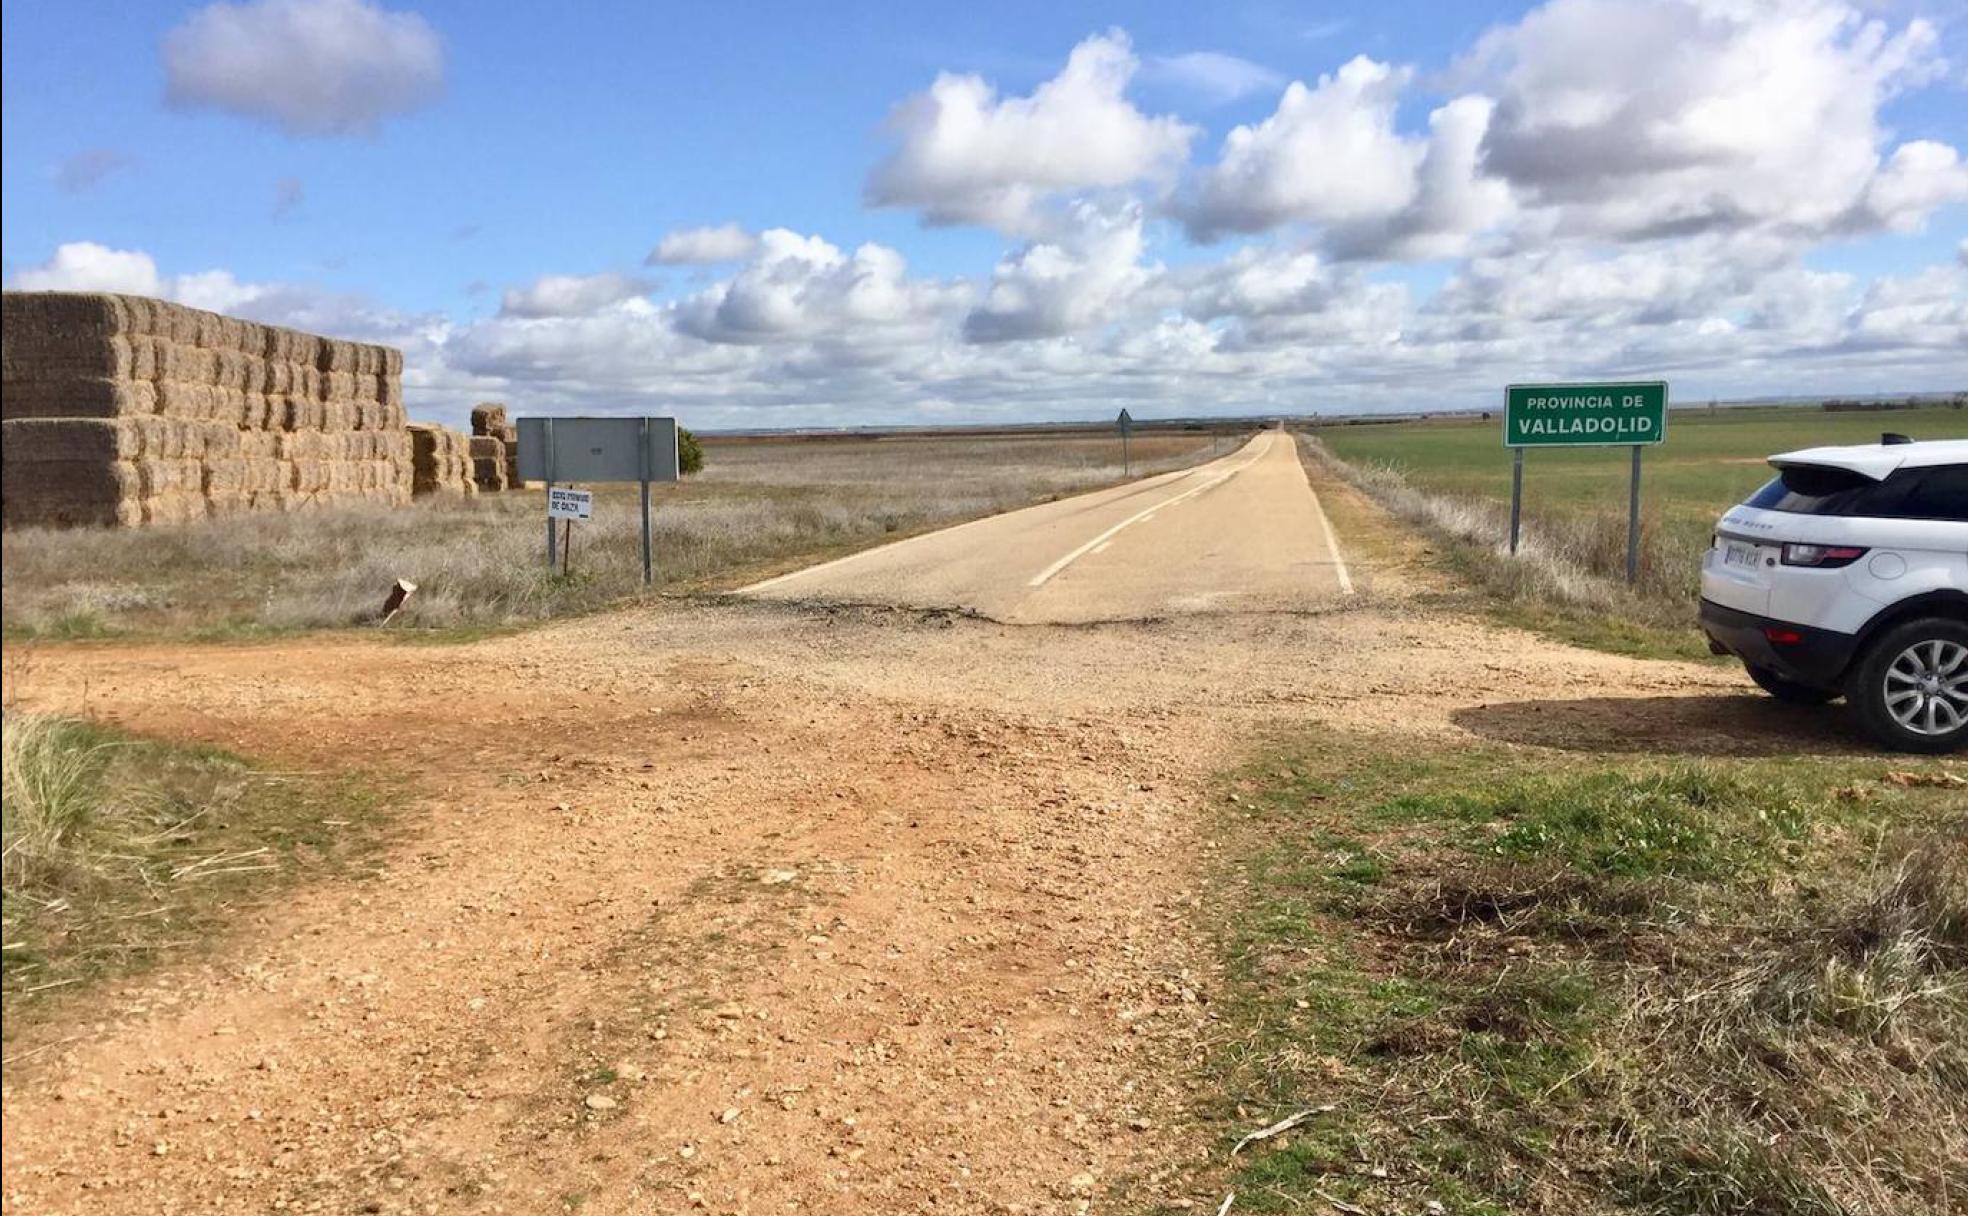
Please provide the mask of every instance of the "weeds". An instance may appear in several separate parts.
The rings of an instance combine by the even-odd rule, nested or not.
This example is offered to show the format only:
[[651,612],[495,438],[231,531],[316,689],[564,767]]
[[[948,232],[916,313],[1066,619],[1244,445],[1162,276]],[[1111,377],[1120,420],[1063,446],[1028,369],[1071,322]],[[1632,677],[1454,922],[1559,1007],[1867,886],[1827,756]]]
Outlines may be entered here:
[[352,860],[372,844],[382,817],[374,792],[353,779],[300,778],[266,773],[222,752],[128,736],[91,724],[8,708],[0,718],[4,739],[4,951],[0,982],[9,1034],[41,1002],[101,976],[125,973],[207,940],[236,915],[238,903],[273,889],[276,882]]
[[1550,770],[1551,760],[1470,751],[1387,759],[1327,743],[1268,756],[1243,779],[1230,833],[1241,857],[1226,889],[1238,893],[1221,929],[1229,985],[1217,1007],[1225,1029],[1211,1068],[1226,1109],[1204,1112],[1228,1137],[1276,1110],[1333,1104],[1319,1127],[1234,1162],[1239,1211],[1350,1204],[1365,1211],[1901,1216],[1953,1211],[1968,1197],[1968,952],[1968,819],[1949,793],[1830,763],[1743,761]]

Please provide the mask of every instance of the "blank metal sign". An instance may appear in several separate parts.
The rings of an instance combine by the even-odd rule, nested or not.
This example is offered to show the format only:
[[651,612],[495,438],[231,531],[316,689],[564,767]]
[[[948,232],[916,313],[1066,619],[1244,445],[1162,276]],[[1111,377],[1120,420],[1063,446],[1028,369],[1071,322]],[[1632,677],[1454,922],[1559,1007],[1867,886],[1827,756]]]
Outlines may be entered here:
[[[645,479],[657,482],[679,481],[676,420],[669,417],[520,417],[516,422],[519,438],[519,477],[527,481],[582,482],[637,482]],[[638,448],[647,423],[647,465]],[[552,436],[552,452],[548,450],[548,434]]]

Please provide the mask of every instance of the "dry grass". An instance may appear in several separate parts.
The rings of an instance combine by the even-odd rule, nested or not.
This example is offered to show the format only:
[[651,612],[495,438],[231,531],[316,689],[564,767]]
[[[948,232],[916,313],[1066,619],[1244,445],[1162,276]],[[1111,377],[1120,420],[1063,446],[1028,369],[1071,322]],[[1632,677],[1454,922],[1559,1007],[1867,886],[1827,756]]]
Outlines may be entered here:
[[1309,456],[1448,549],[1459,571],[1499,602],[1512,608],[1516,622],[1546,627],[1567,640],[1627,653],[1695,656],[1703,653],[1691,626],[1700,554],[1689,551],[1685,537],[1663,526],[1657,513],[1642,512],[1637,580],[1626,584],[1627,522],[1624,512],[1572,512],[1524,520],[1518,554],[1510,556],[1508,504],[1480,497],[1423,490],[1392,465],[1352,465],[1333,456],[1316,438],[1300,437]]
[[1968,818],[1944,764],[1909,772],[1841,761],[1640,762],[1610,768],[1480,750],[1389,758],[1323,738],[1270,753],[1241,780],[1228,827],[1236,859],[1222,928],[1228,972],[1215,1079],[1238,1110],[1220,1128],[1226,1138],[1282,1112],[1330,1103],[1333,1111],[1287,1141],[1233,1163],[1239,1210],[1290,1211],[1336,1199],[1370,1212],[1677,1214],[1681,1216],[1942,1216],[1968,1202]]
[[121,974],[200,946],[238,918],[240,901],[260,897],[285,882],[355,857],[377,838],[381,805],[358,780],[268,773],[224,752],[140,738],[87,722],[35,714],[10,707],[0,714],[4,777],[0,789],[0,818],[4,819],[0,896],[6,943],[0,981],[9,1038],[27,1016],[106,975]]
[[[545,570],[542,495],[537,491],[422,501],[407,509],[345,507],[288,515],[249,515],[143,530],[21,529],[4,534],[4,626],[14,636],[86,636],[348,626],[372,617],[393,580],[406,577],[420,588],[393,628],[498,627],[592,609],[640,593],[639,525],[634,487],[600,487],[594,521],[576,525],[570,575]],[[653,543],[659,585],[675,589],[733,585],[755,575],[944,525],[1120,481],[1119,442],[1106,436],[1040,435],[869,439],[706,441],[707,468],[681,485],[657,489]],[[1213,446],[1207,435],[1143,435],[1134,440],[1135,475],[1164,471],[1208,458]]]

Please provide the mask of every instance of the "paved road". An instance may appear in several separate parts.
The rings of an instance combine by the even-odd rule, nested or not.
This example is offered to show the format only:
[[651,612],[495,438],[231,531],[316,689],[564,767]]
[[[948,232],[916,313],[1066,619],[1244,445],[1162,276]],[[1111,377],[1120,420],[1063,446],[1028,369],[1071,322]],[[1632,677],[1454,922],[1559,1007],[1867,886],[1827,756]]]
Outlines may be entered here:
[[1212,612],[1299,608],[1352,592],[1351,581],[1330,526],[1299,462],[1294,441],[1285,433],[1263,432],[1239,450],[1201,466],[961,525],[755,584],[740,594],[783,600],[826,600],[971,610],[1012,623],[1073,623]]

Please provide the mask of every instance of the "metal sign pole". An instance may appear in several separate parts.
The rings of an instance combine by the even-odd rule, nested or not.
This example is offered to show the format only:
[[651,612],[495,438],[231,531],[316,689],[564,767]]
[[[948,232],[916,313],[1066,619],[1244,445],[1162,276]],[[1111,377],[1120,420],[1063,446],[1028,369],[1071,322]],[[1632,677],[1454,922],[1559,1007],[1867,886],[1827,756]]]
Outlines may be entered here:
[[1629,585],[1636,584],[1638,575],[1640,550],[1640,487],[1641,481],[1642,445],[1634,444],[1631,449],[1631,468],[1629,510],[1629,529],[1626,562],[1626,580]]
[[1124,455],[1124,478],[1131,476],[1130,436],[1128,429],[1124,428],[1122,432]]
[[649,420],[643,417],[639,430],[640,503],[641,515],[641,545],[644,586],[653,584],[652,531],[650,509],[650,468],[649,451],[650,433]]
[[1509,551],[1514,557],[1519,551],[1523,476],[1525,448],[1516,446],[1513,450],[1512,482]]
[[[549,503],[555,482],[555,453],[553,419],[544,420],[544,438],[546,469],[545,485]],[[556,530],[550,513],[546,522],[546,551],[548,572],[552,573],[556,563]]]

